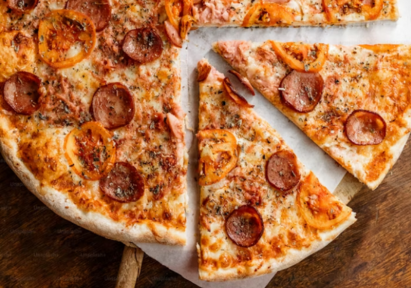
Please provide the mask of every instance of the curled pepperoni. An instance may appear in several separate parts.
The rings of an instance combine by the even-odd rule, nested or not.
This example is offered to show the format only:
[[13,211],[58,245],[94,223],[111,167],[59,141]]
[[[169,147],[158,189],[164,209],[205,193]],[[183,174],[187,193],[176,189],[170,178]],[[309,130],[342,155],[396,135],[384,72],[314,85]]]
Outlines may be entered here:
[[262,218],[260,214],[257,209],[252,206],[248,205],[244,205],[233,211],[231,213],[226,220],[225,224],[226,228],[226,232],[230,239],[237,245],[243,247],[250,247],[255,245],[259,240],[263,234],[264,230],[264,226]]
[[36,7],[38,3],[38,0],[8,0],[7,3],[8,3],[8,7],[15,12],[22,13],[28,12]]
[[110,4],[108,0],[69,0],[66,4],[66,9],[74,10],[82,13],[88,16],[92,21],[96,28],[96,31],[99,32],[105,29],[110,21],[111,15],[111,8]]
[[106,177],[101,178],[99,182],[99,186],[102,192],[109,197],[117,201],[122,202],[133,202],[139,200],[143,196],[144,192],[144,181],[138,172],[136,168],[128,163],[124,162],[116,162],[114,167]]
[[26,72],[18,72],[10,77],[5,83],[3,92],[5,100],[14,111],[20,114],[29,115],[36,111],[40,107],[38,102],[40,95],[39,91],[41,81],[36,75]]
[[312,111],[317,105],[321,98],[324,85],[324,81],[322,77],[319,73],[313,72],[301,72],[294,70],[282,80],[279,90],[281,91],[282,98],[286,105],[298,112],[306,113]]
[[170,22],[166,20],[164,23],[166,34],[168,38],[173,45],[182,49],[183,41],[180,36],[178,31],[177,30]]
[[114,129],[126,125],[132,121],[135,112],[135,108],[133,98],[127,87],[126,87],[120,83],[111,83],[101,87],[94,94],[92,102],[92,112],[95,119],[108,129]]
[[267,162],[266,167],[266,177],[269,184],[278,189],[283,191],[287,191],[293,188],[299,183],[300,179],[300,174],[298,168],[297,159],[294,153],[286,150],[282,150],[272,155]]
[[255,92],[250,82],[249,82],[248,78],[242,76],[241,74],[234,70],[229,70],[228,72],[234,75],[244,86],[253,96],[255,96]]
[[127,33],[123,41],[122,49],[130,58],[139,62],[142,64],[151,62],[157,59],[161,56],[163,49],[163,42],[160,36],[155,28],[149,27],[131,30]]
[[379,115],[373,112],[362,110],[356,110],[349,116],[345,124],[346,133],[348,138],[353,144],[360,145],[376,145],[381,143],[384,139],[386,135],[386,124],[383,118]]

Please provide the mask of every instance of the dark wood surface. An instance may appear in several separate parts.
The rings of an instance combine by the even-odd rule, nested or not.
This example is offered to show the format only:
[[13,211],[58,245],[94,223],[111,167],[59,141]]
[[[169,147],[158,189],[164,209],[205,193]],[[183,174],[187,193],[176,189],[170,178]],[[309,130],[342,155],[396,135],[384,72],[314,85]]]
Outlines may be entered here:
[[[87,231],[57,216],[28,191],[8,167],[0,158],[0,287],[114,287],[123,251],[123,244],[108,240]],[[411,147],[407,146],[399,161],[380,187],[375,192],[364,188],[349,204],[357,214],[358,221],[327,247],[295,266],[278,273],[270,283],[268,287],[402,287],[411,287],[411,160]],[[196,287],[196,286],[145,255],[142,271],[136,287]]]

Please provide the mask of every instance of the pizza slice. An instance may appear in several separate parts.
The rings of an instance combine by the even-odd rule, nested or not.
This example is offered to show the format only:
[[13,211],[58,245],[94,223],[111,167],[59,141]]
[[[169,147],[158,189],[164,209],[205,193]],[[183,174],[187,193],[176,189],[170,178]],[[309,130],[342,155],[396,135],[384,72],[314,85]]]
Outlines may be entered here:
[[313,173],[303,165],[277,132],[253,112],[252,108],[243,97],[238,94],[228,79],[203,59],[198,64],[200,92],[198,144],[200,153],[198,182],[201,187],[200,204],[200,241],[198,245],[200,279],[211,281],[222,281],[256,276],[281,270],[291,266],[324,247],[356,221],[354,212],[339,200],[324,187]]
[[217,42],[213,48],[276,107],[327,153],[352,174],[371,189],[376,189],[400,156],[411,131],[411,97],[410,93],[411,81],[410,75],[411,46],[401,45],[372,45],[348,46],[317,44],[268,42],[262,43],[253,43],[241,41]]
[[[213,0],[203,0],[201,1],[194,1],[193,14],[199,26],[240,26],[244,27],[289,26],[311,26],[342,25],[350,23],[374,21],[377,20],[397,20],[399,16],[397,8],[397,0],[292,0],[258,1],[247,0],[237,1]],[[176,2],[176,0],[169,0],[169,2]]]
[[137,2],[133,0],[115,1],[33,1],[29,2],[8,0],[0,3],[0,18],[4,20],[0,26],[0,137],[0,146],[3,157],[28,188],[51,209],[61,216],[100,235],[123,242],[128,245],[139,242],[154,242],[185,245],[187,193],[186,188],[187,157],[184,139],[184,112],[180,106],[181,88],[179,49],[169,43],[164,25],[160,19],[162,2],[154,1]]

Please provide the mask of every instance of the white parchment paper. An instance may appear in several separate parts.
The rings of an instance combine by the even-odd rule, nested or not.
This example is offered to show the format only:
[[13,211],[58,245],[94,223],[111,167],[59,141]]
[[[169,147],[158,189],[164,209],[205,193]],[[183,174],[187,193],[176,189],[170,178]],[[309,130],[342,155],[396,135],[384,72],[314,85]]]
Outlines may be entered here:
[[[211,51],[211,44],[220,40],[247,40],[257,42],[262,42],[269,39],[281,41],[301,41],[311,43],[321,42],[325,43],[346,45],[391,43],[396,44],[411,44],[411,0],[398,0],[401,17],[398,22],[387,22],[357,25],[348,27],[312,28],[276,28],[254,29],[230,28],[204,28],[191,32],[189,36],[190,42],[185,44],[181,54],[183,107],[187,115],[187,129],[186,141],[189,152],[188,190],[189,206],[187,213],[187,235],[188,239],[186,247],[173,247],[156,244],[138,244],[148,255],[181,275],[201,287],[218,287],[254,288],[265,287],[275,274],[270,274],[255,278],[222,283],[210,283],[198,280],[198,260],[195,246],[198,238],[197,224],[198,220],[197,215],[200,191],[194,179],[197,162],[197,145],[194,136],[198,123],[198,85],[195,79],[197,75],[196,66],[198,61],[205,57],[221,72],[226,74],[230,68],[221,57]],[[273,127],[278,131],[304,164],[315,173],[320,180],[330,191],[334,190],[345,174],[344,170],[311,141],[293,124],[270,104],[264,97],[257,93],[256,97],[246,97],[255,106],[254,110]]]

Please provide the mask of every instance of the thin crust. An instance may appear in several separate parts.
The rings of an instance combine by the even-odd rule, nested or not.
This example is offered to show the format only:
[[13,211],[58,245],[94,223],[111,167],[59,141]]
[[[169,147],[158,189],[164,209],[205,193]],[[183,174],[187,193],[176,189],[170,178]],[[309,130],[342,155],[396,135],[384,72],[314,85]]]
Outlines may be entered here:
[[[272,49],[271,42],[259,43],[254,43],[242,41],[229,41],[227,42],[217,42],[214,46],[215,51],[219,54],[244,77],[247,77],[255,88],[327,153],[352,174],[372,190],[377,188],[398,159],[403,149],[411,131],[411,106],[409,101],[410,93],[408,86],[411,80],[407,63],[411,56],[411,47],[406,45],[392,45],[352,46],[328,45],[328,57],[319,72],[325,83],[321,100],[314,110],[307,113],[300,113],[287,106],[280,98],[280,84],[282,80],[292,69],[280,59]],[[383,142],[377,145],[356,145],[350,142],[346,136],[344,124],[347,118],[353,111],[361,109],[377,113],[383,117],[387,124],[387,134]],[[395,106],[386,103],[396,103],[396,108],[387,108]],[[294,43],[299,46],[304,43]]]
[[[278,133],[252,110],[236,103],[223,90],[224,75],[212,67],[206,79],[200,83],[199,128],[200,155],[210,155],[213,145],[204,147],[203,135],[209,135],[210,139],[215,139],[218,131],[226,131],[235,136],[237,142],[236,147],[238,153],[235,167],[222,179],[209,185],[201,186],[200,207],[200,240],[197,246],[200,279],[208,281],[223,281],[253,277],[285,269],[295,264],[324,247],[356,221],[354,212],[342,203],[318,182],[313,173],[297,160],[290,165],[296,169],[292,177],[301,177],[298,184],[286,191],[282,191],[269,184],[265,168],[271,156],[281,150],[294,154]],[[264,224],[264,232],[256,244],[244,247],[236,244],[227,237],[225,225],[228,214],[244,205],[250,205],[258,211]],[[330,206],[324,206],[317,211],[330,211],[336,224],[330,224],[330,219],[314,223],[307,212],[306,203],[310,201],[302,193],[314,193],[319,190],[330,199],[320,203],[335,203]],[[209,65],[205,59],[199,63],[200,70]],[[221,175],[224,168],[220,168],[216,174]],[[282,177],[285,170],[279,170],[278,174]],[[341,214],[333,214],[337,209]],[[210,134],[206,131],[217,131]],[[335,210],[329,207],[340,207]]]

